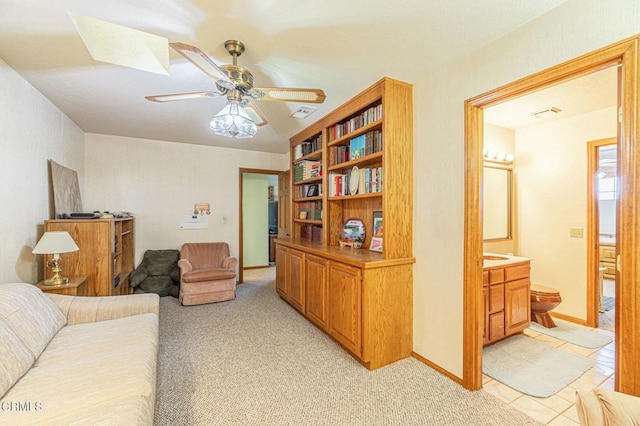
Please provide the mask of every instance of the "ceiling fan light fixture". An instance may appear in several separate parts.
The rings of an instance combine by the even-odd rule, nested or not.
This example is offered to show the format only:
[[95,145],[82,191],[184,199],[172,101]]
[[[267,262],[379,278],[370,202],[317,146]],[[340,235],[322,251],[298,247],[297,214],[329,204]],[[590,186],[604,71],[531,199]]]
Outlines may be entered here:
[[213,132],[219,135],[227,137],[246,138],[252,138],[257,132],[257,127],[245,110],[237,101],[231,101],[218,113],[214,117],[210,123],[210,127]]

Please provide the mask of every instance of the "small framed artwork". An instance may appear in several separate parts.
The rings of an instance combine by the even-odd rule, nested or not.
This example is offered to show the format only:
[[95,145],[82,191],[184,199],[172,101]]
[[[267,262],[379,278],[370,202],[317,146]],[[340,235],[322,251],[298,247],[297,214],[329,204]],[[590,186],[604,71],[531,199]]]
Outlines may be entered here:
[[308,219],[307,218],[307,212],[305,211],[300,211],[299,214],[299,219],[304,220]]
[[382,252],[383,248],[383,226],[382,211],[374,211],[373,215],[372,238],[369,250],[373,251]]
[[383,250],[383,241],[381,237],[372,237],[371,243],[369,249],[369,250],[378,252],[382,252]]
[[318,186],[316,185],[312,185],[308,188],[306,196],[309,197],[316,196],[320,195],[318,193]]

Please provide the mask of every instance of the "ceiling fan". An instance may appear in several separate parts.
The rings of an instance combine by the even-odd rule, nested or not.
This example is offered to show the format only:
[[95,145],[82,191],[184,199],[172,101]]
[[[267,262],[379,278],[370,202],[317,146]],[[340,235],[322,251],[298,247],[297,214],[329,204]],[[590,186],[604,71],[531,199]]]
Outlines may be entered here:
[[147,96],[147,100],[157,102],[166,102],[208,97],[226,96],[227,104],[212,120],[210,126],[214,133],[229,137],[253,137],[257,131],[256,126],[266,125],[267,121],[254,104],[253,100],[318,103],[323,103],[326,97],[322,89],[287,88],[275,87],[253,87],[253,76],[248,69],[237,65],[237,59],[245,50],[244,44],[237,40],[227,40],[224,45],[226,50],[233,57],[233,63],[220,66],[216,65],[205,53],[198,48],[187,44],[177,42],[169,43],[171,47],[215,81],[217,91],[209,91]]

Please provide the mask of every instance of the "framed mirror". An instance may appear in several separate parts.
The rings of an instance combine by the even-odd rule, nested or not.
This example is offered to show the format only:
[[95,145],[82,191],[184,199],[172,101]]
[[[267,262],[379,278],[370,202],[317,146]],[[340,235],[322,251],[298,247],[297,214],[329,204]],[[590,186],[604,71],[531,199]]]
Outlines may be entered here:
[[483,187],[483,241],[508,240],[513,238],[512,226],[513,218],[512,204],[513,196],[513,172],[512,167],[484,164]]

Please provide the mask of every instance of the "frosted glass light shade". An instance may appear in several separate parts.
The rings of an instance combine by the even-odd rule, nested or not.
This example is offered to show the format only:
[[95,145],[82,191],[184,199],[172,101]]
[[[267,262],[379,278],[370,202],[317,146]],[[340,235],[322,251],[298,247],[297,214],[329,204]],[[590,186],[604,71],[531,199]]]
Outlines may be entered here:
[[247,138],[253,137],[257,132],[257,127],[243,107],[236,102],[230,102],[211,120],[210,127],[213,132],[226,137]]
[[67,231],[52,231],[45,233],[33,249],[32,253],[37,254],[55,254],[78,251],[80,249]]

